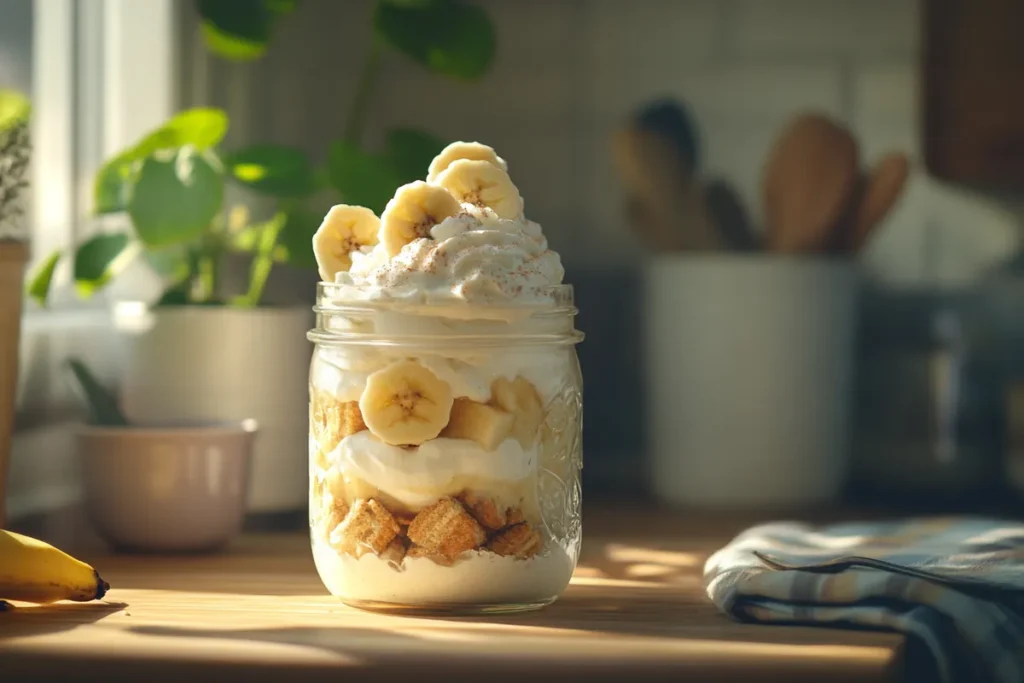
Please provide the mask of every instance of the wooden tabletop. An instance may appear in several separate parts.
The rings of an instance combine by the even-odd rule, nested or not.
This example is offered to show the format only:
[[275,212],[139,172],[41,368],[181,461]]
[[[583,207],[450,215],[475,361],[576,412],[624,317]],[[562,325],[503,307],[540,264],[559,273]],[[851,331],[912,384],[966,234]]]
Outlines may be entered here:
[[701,516],[671,518],[648,512],[607,510],[587,516],[583,558],[570,588],[557,603],[539,612],[508,617],[432,618],[386,616],[349,609],[327,594],[315,573],[306,534],[248,534],[221,555],[188,557],[118,556],[95,551],[79,553],[96,566],[113,587],[104,602],[22,607],[0,615],[0,674],[2,681],[63,679],[222,681],[227,676],[252,682],[271,681],[437,679],[471,678],[478,680],[622,679],[709,681],[882,681],[901,680],[904,640],[895,634],[735,623],[718,613],[705,597],[700,578],[705,557],[752,520]]

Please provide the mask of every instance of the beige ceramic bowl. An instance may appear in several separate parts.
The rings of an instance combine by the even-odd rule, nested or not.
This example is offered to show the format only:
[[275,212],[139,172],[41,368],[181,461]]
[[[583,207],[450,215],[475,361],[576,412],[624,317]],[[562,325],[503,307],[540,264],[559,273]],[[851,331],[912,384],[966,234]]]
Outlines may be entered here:
[[82,426],[77,436],[85,483],[87,509],[98,531],[118,550],[153,552],[199,552],[217,550],[241,529],[249,485],[251,455],[256,431],[256,421],[247,420],[237,423],[194,424],[178,426],[112,427]]

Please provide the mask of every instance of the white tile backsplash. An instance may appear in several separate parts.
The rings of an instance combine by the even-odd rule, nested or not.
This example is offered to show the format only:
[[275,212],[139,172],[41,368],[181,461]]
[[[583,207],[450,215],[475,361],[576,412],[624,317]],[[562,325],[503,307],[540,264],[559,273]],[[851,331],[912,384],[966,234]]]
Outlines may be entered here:
[[563,61],[562,57],[574,50],[579,30],[578,21],[578,2],[535,0],[491,1],[485,4],[492,19],[499,28],[497,38],[499,55],[491,75],[500,74],[507,69],[520,70],[524,67],[539,70],[556,66]]
[[908,153],[914,158],[921,159],[919,130],[920,104],[916,64],[890,64],[892,65],[866,67],[858,71],[854,79],[850,123],[859,134],[863,142],[862,153],[865,159],[871,161],[889,149],[899,149]]
[[440,132],[455,136],[465,128],[486,130],[487,126],[507,127],[512,124],[521,129],[556,131],[563,122],[570,120],[572,109],[571,90],[566,87],[572,74],[563,65],[553,64],[543,69],[520,69],[506,68],[499,78],[488,78],[478,83],[464,83],[412,70],[403,64],[392,71],[394,78],[388,80],[376,95],[374,106],[378,120],[392,124],[422,125],[425,120]]
[[742,57],[771,59],[786,58],[797,60],[833,57],[869,60],[912,57],[918,46],[919,0],[738,0],[731,13],[728,29],[729,50]]
[[868,125],[877,123],[888,124],[897,123],[904,124],[916,120],[919,105],[917,67],[915,63],[881,65],[859,68],[854,79],[854,95],[852,116],[857,121]]
[[[633,3],[620,0],[582,0],[579,27],[586,42],[586,59],[599,76],[614,68],[633,70],[658,70],[676,65],[702,62],[711,58],[720,44],[720,29],[722,20],[721,3],[716,0],[641,0]],[[566,33],[562,40],[573,40],[573,33]]]

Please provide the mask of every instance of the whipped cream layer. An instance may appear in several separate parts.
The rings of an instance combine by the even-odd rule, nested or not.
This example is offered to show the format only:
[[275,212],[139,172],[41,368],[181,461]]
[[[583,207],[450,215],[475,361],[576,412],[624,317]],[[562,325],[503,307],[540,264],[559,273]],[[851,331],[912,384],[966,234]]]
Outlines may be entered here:
[[[411,510],[419,510],[444,496],[455,495],[466,489],[485,492],[507,506],[521,505],[523,497],[531,491],[538,458],[536,451],[524,450],[515,439],[507,439],[493,452],[486,451],[475,442],[463,439],[436,438],[413,448],[404,448],[386,444],[365,430],[345,437],[328,457],[329,462],[343,475],[346,484],[357,489],[364,483]],[[350,498],[369,497],[366,493],[356,490]]]
[[318,389],[328,392],[342,402],[358,401],[366,385],[369,375],[399,360],[412,357],[449,385],[455,398],[465,397],[478,402],[488,402],[491,397],[491,384],[500,376],[512,381],[523,376],[535,386],[545,406],[574,382],[573,376],[579,370],[571,353],[556,353],[549,349],[531,349],[503,350],[499,352],[450,349],[433,353],[419,352],[414,354],[402,349],[347,348],[343,349],[320,349],[312,378],[313,385]]
[[542,304],[551,302],[550,288],[561,284],[564,272],[559,255],[550,249],[539,225],[523,216],[513,220],[501,219],[488,209],[463,204],[463,212],[446,219],[432,228],[430,237],[417,239],[405,245],[397,255],[389,259],[382,244],[352,254],[352,266],[348,273],[339,273],[337,283],[352,286],[345,298],[377,300],[397,300],[406,303],[442,303],[456,301],[482,306],[506,304]]

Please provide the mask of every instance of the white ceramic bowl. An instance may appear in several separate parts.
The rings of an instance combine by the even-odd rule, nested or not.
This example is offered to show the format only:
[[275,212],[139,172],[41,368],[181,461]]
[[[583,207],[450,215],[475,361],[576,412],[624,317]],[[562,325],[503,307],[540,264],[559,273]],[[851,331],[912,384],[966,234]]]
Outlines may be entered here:
[[199,552],[216,550],[226,544],[241,528],[246,507],[256,423],[252,419],[241,422],[155,426],[111,427],[83,426],[78,431],[77,440],[84,476],[88,512],[98,531],[117,549],[138,552]]

